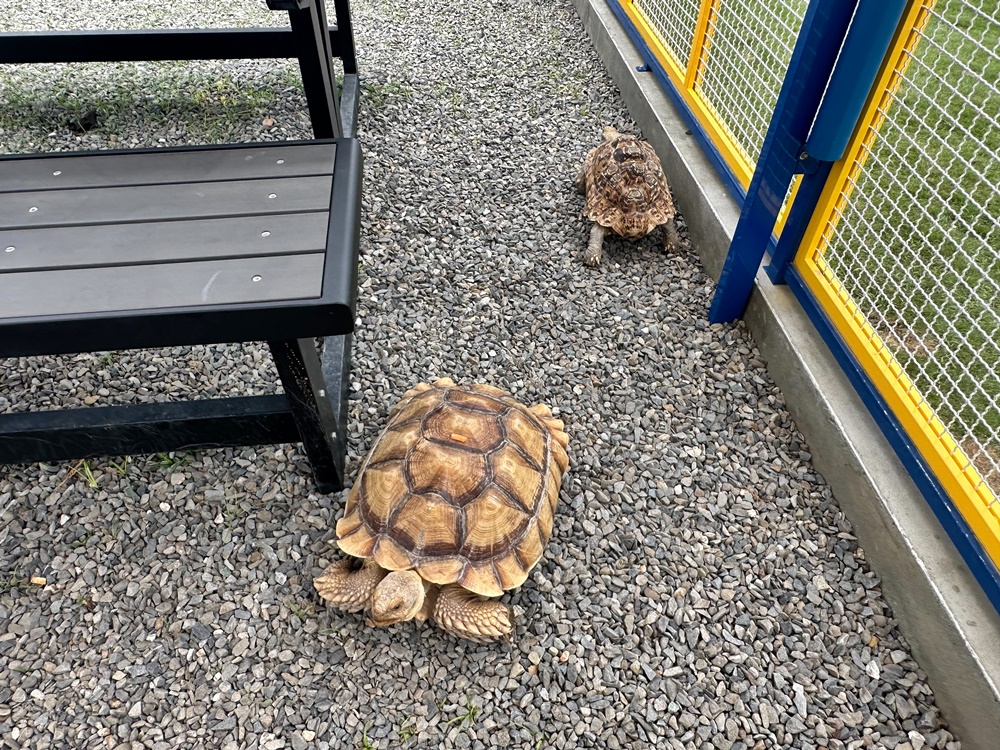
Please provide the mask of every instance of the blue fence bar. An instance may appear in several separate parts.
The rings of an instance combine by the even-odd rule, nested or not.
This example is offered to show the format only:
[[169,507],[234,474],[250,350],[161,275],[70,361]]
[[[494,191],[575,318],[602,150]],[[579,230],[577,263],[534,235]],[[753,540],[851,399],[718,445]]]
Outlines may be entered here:
[[769,265],[765,269],[773,283],[784,283],[788,267],[794,259],[820,198],[833,162],[842,158],[862,112],[896,28],[906,7],[907,0],[860,0],[811,132],[803,148],[804,176]]
[[960,512],[949,498],[947,493],[863,367],[852,353],[793,265],[787,272],[787,283],[840,365],[911,477],[993,606],[1000,613],[1000,573]]
[[794,175],[799,168],[804,145],[819,108],[825,86],[830,77],[843,41],[847,33],[857,0],[812,0],[807,10],[765,139],[763,147],[719,281],[709,313],[710,322],[732,322],[742,315],[779,212]]
[[834,162],[842,157],[874,83],[881,65],[906,6],[908,0],[860,0],[836,67],[830,78],[829,84],[804,150],[810,157],[822,161]]

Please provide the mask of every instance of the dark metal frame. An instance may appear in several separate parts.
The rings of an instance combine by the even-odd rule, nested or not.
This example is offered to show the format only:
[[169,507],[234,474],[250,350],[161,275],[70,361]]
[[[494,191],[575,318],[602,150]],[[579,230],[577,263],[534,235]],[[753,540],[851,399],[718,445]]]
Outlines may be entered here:
[[[270,9],[288,11],[291,28],[245,29],[179,29],[112,31],[37,31],[0,33],[0,64],[103,62],[170,60],[298,58],[316,138],[353,137],[357,103],[358,79],[353,33],[348,0],[332,0],[337,20],[336,26],[329,26],[323,0],[267,0]],[[344,71],[342,94],[337,89],[332,68],[332,58],[341,58]]]
[[[282,326],[282,304],[257,305],[255,336],[268,342],[285,394],[8,414],[0,415],[0,463],[8,464],[202,448],[232,447],[283,442],[303,442],[320,492],[333,492],[344,486],[348,382],[357,278],[356,262],[349,271],[325,274],[323,294],[346,303],[347,313],[317,308],[315,326],[303,325],[299,310],[295,332]],[[112,32],[21,32],[0,34],[0,63],[19,63],[298,57],[315,138],[354,138],[359,88],[348,0],[333,0],[338,25],[328,26],[323,0],[267,0],[271,9],[288,11],[291,29],[201,29]],[[108,348],[132,348],[251,340],[235,332],[249,328],[246,309],[213,310],[209,326],[158,325],[155,311],[139,312],[131,324],[114,326]],[[328,247],[358,247],[361,155],[355,141],[338,148]],[[21,356],[79,351],[81,339],[71,335],[82,321],[39,321],[42,329],[29,336],[4,334],[0,356]],[[341,58],[345,76],[339,92],[333,68],[334,56]],[[340,334],[325,338],[321,354],[313,336],[335,330]],[[300,338],[283,338],[289,331]],[[18,158],[48,158],[42,155]]]

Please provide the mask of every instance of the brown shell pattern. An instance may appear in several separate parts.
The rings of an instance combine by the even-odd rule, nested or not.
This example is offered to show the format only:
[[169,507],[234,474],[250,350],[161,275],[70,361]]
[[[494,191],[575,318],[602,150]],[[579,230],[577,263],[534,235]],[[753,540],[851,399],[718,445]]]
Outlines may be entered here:
[[528,409],[503,390],[483,385],[458,386],[446,379],[432,385],[422,384],[408,392],[390,414],[389,422],[367,457],[349,495],[344,517],[337,524],[338,545],[344,552],[359,557],[373,557],[379,565],[390,570],[415,569],[427,580],[437,584],[458,583],[479,595],[496,596],[523,583],[548,542],[562,478],[568,466],[567,437],[562,424],[544,405]]
[[584,213],[587,218],[630,240],[639,239],[674,217],[675,209],[661,164],[652,146],[632,135],[617,134],[588,153],[584,168],[586,184],[586,201]]

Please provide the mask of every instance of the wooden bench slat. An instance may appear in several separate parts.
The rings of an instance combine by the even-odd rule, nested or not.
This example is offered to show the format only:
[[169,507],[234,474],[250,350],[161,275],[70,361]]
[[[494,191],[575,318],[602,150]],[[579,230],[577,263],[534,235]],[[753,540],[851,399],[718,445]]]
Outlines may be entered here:
[[201,260],[269,255],[283,255],[326,250],[329,216],[326,212],[183,221],[11,230],[0,231],[0,272],[140,264],[161,261]]
[[249,303],[316,298],[321,296],[325,253],[313,253],[300,255],[141,265],[110,268],[92,268],[0,274],[0,319],[42,316],[75,315],[115,311]]
[[[140,222],[329,210],[333,178],[329,176],[230,182],[188,183],[150,186],[28,192],[8,194],[0,201],[0,229]],[[0,246],[6,247],[4,233],[0,230]]]
[[336,151],[335,144],[324,144],[204,150],[74,155],[0,160],[0,194],[5,193],[57,189],[106,187],[203,181],[208,182],[265,178],[277,178],[332,174]]

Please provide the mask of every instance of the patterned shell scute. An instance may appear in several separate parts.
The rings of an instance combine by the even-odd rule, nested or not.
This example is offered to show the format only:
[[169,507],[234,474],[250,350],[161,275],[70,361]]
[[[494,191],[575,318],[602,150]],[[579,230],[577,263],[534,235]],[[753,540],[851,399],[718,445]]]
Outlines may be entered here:
[[587,218],[630,240],[640,239],[657,227],[673,219],[675,210],[667,182],[659,160],[652,146],[631,135],[617,134],[589,152],[585,162],[586,198],[584,213]]
[[529,410],[504,391],[485,385],[455,386],[421,385],[408,392],[390,415],[389,422],[371,450],[350,493],[344,517],[337,524],[338,544],[344,552],[359,557],[370,557],[389,570],[416,569],[424,579],[437,584],[457,583],[483,596],[498,596],[505,590],[521,585],[539,558],[550,535],[560,482],[568,464],[562,423]]

